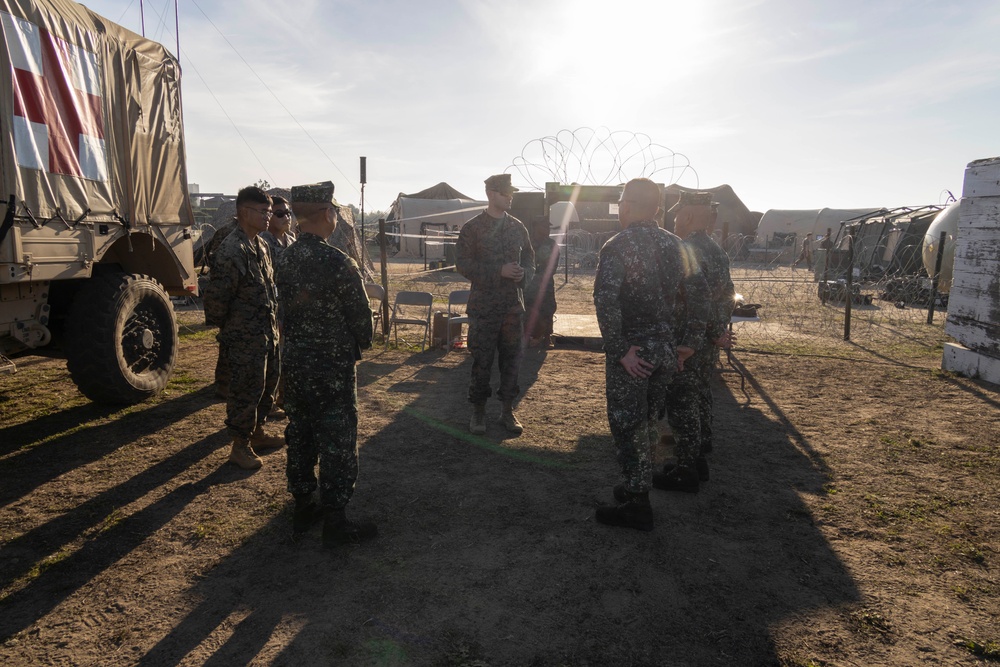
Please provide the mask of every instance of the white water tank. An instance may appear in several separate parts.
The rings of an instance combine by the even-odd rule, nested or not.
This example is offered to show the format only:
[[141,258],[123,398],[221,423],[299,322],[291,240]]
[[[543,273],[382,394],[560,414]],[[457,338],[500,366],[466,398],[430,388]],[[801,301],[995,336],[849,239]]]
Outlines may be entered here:
[[924,267],[929,277],[934,278],[941,233],[945,231],[946,237],[938,286],[939,293],[948,293],[952,282],[955,252],[955,244],[960,218],[960,201],[955,201],[937,215],[927,230],[923,245],[922,256]]

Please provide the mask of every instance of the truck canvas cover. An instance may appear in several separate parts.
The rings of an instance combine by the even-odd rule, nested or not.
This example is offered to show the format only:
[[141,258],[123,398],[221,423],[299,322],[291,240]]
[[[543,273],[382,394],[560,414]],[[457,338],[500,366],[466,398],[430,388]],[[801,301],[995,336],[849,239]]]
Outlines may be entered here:
[[98,223],[118,221],[130,225],[190,225],[193,219],[188,197],[179,85],[179,63],[163,46],[116,25],[79,4],[63,0],[0,0],[0,91],[0,195],[5,205],[13,194],[19,217],[29,212],[38,220],[58,219]]

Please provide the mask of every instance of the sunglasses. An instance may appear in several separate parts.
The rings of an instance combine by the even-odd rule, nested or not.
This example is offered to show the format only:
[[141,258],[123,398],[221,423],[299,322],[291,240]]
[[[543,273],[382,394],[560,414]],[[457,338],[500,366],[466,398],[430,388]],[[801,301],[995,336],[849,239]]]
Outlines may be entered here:
[[282,218],[286,218],[290,217],[291,213],[289,210],[282,210],[273,212],[273,217]]

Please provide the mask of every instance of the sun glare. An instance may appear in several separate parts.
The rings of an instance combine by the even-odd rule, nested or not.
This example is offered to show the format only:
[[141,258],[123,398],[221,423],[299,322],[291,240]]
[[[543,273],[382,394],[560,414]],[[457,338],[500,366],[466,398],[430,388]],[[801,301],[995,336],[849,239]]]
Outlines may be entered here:
[[705,18],[709,12],[707,3],[688,0],[622,0],[613,4],[596,0],[574,0],[544,7],[534,22],[536,39],[532,40],[533,61],[530,65],[532,79],[556,76],[599,82],[621,81],[623,77],[647,78],[651,70],[663,72],[662,77],[668,77],[667,67],[690,70],[699,59],[696,51],[705,47]]

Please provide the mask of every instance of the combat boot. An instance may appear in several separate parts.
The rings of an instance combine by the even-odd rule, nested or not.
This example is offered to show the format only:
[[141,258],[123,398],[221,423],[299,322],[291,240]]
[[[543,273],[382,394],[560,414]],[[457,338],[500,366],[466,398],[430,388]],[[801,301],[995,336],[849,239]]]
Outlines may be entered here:
[[[710,476],[709,468],[706,456],[702,455],[695,458],[695,467],[700,482],[709,482]],[[664,464],[663,471],[665,474],[669,474],[678,467],[676,462],[672,462]]]
[[285,439],[281,436],[273,436],[267,434],[262,425],[258,425],[254,431],[250,439],[250,444],[254,447],[261,450],[268,449],[277,449],[285,446]]
[[505,429],[509,432],[520,435],[523,431],[523,427],[517,418],[513,411],[513,406],[511,401],[504,401],[503,404],[500,420]]
[[470,433],[481,435],[486,433],[486,428],[485,403],[477,403],[473,405],[473,411],[470,422]]
[[333,548],[345,544],[357,544],[363,541],[377,537],[378,532],[375,524],[368,522],[356,522],[347,518],[345,508],[328,508],[324,519],[322,537],[322,545],[327,548]]
[[613,489],[613,496],[616,502],[620,504],[627,502],[636,497],[636,494],[630,492],[626,489],[624,484],[618,484]]
[[624,492],[630,494],[628,500],[615,506],[604,506],[597,508],[595,517],[598,522],[609,526],[626,527],[644,531],[652,531],[654,526],[652,511],[648,497],[648,492],[633,494],[622,488]]
[[230,455],[228,461],[245,470],[256,470],[261,468],[263,464],[262,460],[256,455],[247,439],[240,437],[233,439]]
[[305,494],[294,494],[295,504],[293,515],[293,536],[299,536],[308,531],[322,516],[322,509],[316,502],[313,493]]
[[698,472],[694,466],[688,465],[678,465],[669,472],[658,472],[653,474],[652,481],[653,488],[670,491],[678,491],[690,493],[697,493],[700,487]]

